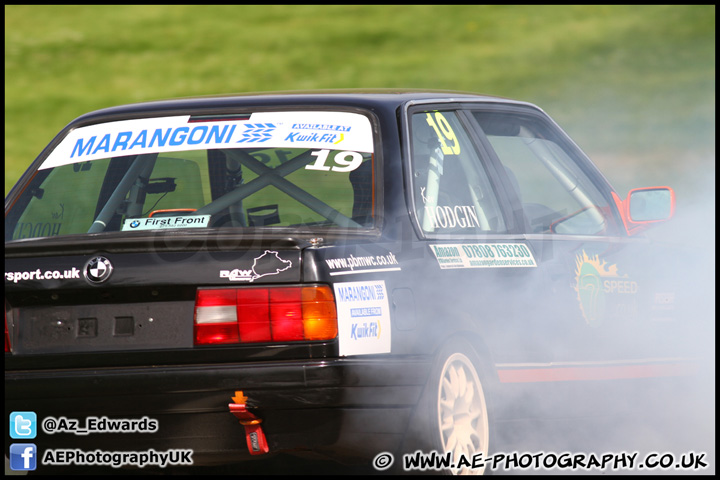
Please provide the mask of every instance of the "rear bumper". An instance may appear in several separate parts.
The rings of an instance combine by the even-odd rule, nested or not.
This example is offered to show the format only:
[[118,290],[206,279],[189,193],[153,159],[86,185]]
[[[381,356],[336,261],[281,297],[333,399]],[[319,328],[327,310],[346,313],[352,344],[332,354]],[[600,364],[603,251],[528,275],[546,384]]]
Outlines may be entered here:
[[[248,409],[263,420],[262,425],[271,452],[294,452],[311,451],[341,460],[358,459],[397,447],[403,437],[413,410],[421,395],[430,366],[430,358],[394,357],[352,358],[306,361],[282,361],[245,363],[81,369],[5,371],[5,420],[13,411],[31,411],[37,413],[38,436],[33,441],[41,448],[71,448],[127,451],[192,449],[194,465],[219,464],[249,459],[244,428],[228,410],[236,391],[242,391],[248,398]],[[151,433],[91,433],[84,435],[65,433],[46,434],[40,425],[46,417],[75,419],[81,429],[89,417],[140,419],[146,417],[157,421],[158,429]],[[9,438],[9,426],[6,430],[6,453],[9,443],[25,441]]]

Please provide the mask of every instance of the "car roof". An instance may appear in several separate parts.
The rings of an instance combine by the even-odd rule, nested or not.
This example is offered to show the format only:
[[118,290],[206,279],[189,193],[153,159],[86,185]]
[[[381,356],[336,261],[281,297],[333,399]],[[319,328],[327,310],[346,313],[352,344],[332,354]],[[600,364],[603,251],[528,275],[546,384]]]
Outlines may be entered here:
[[84,123],[100,117],[111,116],[126,116],[145,115],[149,113],[159,114],[193,110],[206,110],[219,111],[224,109],[251,108],[255,106],[270,107],[274,106],[331,105],[371,108],[395,109],[410,102],[432,102],[473,101],[530,105],[532,104],[500,97],[467,92],[446,90],[408,89],[338,89],[334,90],[314,90],[242,93],[191,97],[152,101],[110,107],[87,113],[74,120],[71,124]]

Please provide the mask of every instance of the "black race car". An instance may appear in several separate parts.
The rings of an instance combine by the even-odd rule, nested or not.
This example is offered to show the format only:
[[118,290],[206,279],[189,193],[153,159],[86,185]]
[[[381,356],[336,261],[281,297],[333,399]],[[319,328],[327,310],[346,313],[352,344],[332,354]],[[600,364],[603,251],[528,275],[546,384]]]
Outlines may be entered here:
[[666,339],[678,336],[683,287],[658,275],[667,252],[640,232],[673,216],[674,192],[668,187],[637,188],[621,199],[587,157],[542,110],[528,103],[458,92],[367,91],[244,95],[163,101],[105,109],[77,118],[54,138],[7,196],[5,204],[5,370],[6,455],[16,443],[30,443],[37,466],[74,464],[109,464],[132,467],[152,451],[177,454],[163,465],[221,465],[282,453],[318,455],[341,461],[367,461],[382,452],[493,453],[494,434],[504,418],[609,407],[616,387],[625,388],[692,373],[690,357]]

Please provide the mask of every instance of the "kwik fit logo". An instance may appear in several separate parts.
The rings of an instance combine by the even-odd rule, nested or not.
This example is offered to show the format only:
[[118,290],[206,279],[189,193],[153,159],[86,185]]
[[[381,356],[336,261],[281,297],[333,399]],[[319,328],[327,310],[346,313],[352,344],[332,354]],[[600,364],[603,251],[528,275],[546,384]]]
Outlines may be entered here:
[[376,339],[380,337],[380,326],[378,322],[370,322],[368,323],[356,324],[352,324],[350,336],[353,340],[357,340],[365,338],[376,338]]

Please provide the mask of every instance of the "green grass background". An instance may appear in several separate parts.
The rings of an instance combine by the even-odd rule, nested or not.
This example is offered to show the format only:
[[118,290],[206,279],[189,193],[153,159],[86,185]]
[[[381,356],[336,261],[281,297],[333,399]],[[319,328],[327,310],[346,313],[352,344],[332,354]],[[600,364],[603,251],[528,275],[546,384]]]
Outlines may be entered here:
[[5,5],[5,193],[63,125],[87,111],[125,103],[187,96],[256,91],[369,87],[453,89],[510,97],[536,103],[549,113],[597,163],[622,196],[632,187],[689,180],[686,190],[693,191],[696,180],[715,176],[715,5],[610,6],[338,5],[152,6],[61,6]]

